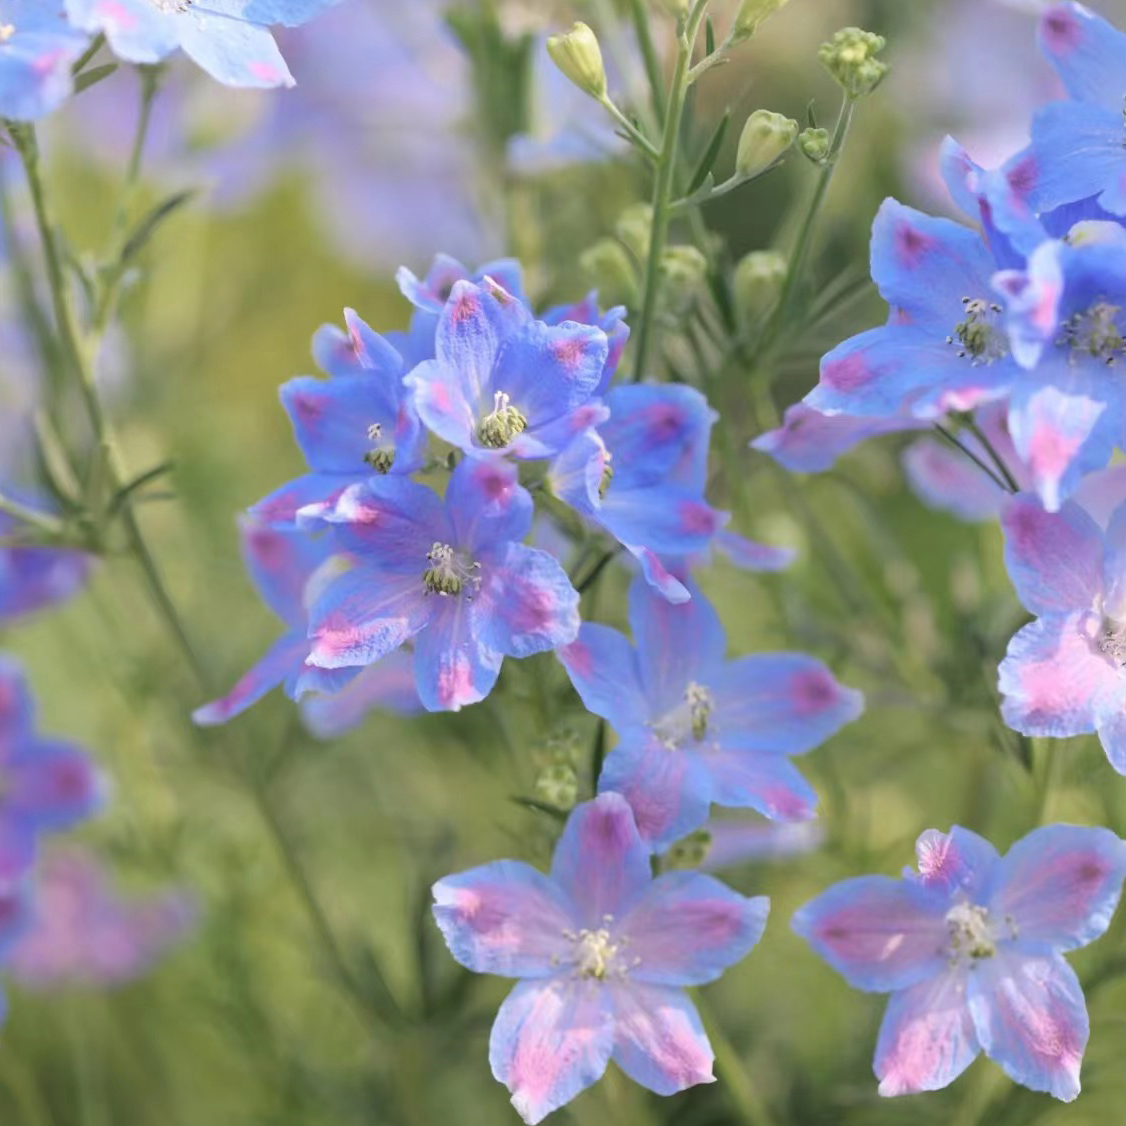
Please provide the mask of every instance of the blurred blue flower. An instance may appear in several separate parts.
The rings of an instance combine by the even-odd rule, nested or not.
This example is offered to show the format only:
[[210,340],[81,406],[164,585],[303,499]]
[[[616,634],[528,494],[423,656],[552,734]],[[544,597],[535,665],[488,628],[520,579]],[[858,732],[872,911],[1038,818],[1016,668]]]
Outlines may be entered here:
[[498,861],[439,881],[434,886],[434,915],[453,956],[469,970],[523,979],[502,1004],[491,1033],[489,1055],[494,1075],[510,1089],[513,1105],[527,1124],[535,1124],[600,1079],[611,1059],[633,1080],[660,1095],[670,1095],[694,1085],[713,1081],[713,1054],[698,1015],[684,988],[713,981],[753,949],[764,929],[770,903],[765,897],[745,898],[708,875],[683,871],[651,876],[649,850],[639,835],[629,806],[619,794],[608,793],[577,807],[567,821],[548,876],[518,861]]
[[113,51],[128,62],[156,64],[180,48],[209,75],[225,85],[241,87],[273,87],[295,83],[270,31],[270,25],[299,26],[338,0],[206,0],[205,4],[192,0],[65,0],[67,15],[74,26],[87,32],[104,34]]
[[464,458],[452,475],[443,501],[426,487],[397,476],[378,477],[347,488],[332,502],[309,506],[302,515],[311,523],[328,523],[338,548],[353,557],[350,568],[326,583],[310,601],[308,665],[325,670],[354,670],[372,664],[413,638],[415,676],[420,699],[428,710],[454,710],[485,698],[495,685],[504,656],[523,657],[572,641],[579,630],[578,596],[560,565],[550,554],[520,544],[530,531],[533,505],[530,495],[518,483],[515,467],[497,458]]
[[695,588],[690,601],[675,606],[656,594],[638,577],[630,588],[629,615],[635,646],[610,627],[584,622],[575,641],[561,648],[558,654],[587,709],[609,721],[621,742],[606,758],[598,788],[624,794],[633,808],[643,837],[661,850],[706,822],[711,804],[754,809],[773,819],[791,821],[811,818],[818,798],[788,757],[809,751],[862,713],[863,696],[839,684],[821,661],[796,653],[757,654],[727,661],[725,634],[714,609]]
[[606,335],[600,328],[567,322],[552,327],[535,319],[524,303],[489,277],[479,285],[466,281],[455,282],[440,317],[435,340],[435,358],[418,364],[405,378],[414,393],[417,411],[431,433],[470,454],[506,453],[522,459],[543,459],[558,453],[576,435],[606,416],[596,393],[610,352]]
[[72,65],[84,50],[90,38],[66,24],[61,0],[5,0],[0,9],[0,117],[18,121],[30,121],[41,117],[58,107],[72,91]]
[[1110,516],[1105,529],[1079,504],[1069,500],[1055,513],[1045,512],[1033,497],[1021,494],[1007,505],[1002,518],[1007,568],[1023,605],[1038,617],[1013,637],[998,672],[1003,716],[1008,725],[1025,734],[1064,737],[1097,732],[1112,766],[1126,775],[1126,504],[1120,505]]
[[92,815],[102,803],[105,786],[90,757],[69,743],[39,735],[34,728],[34,707],[23,671],[12,658],[0,655],[0,850],[0,885],[6,887],[29,872],[35,860],[40,835],[68,829]]
[[1037,210],[1048,211],[1062,204],[1096,197],[1100,206],[1117,215],[1126,215],[1126,127],[1123,120],[1123,99],[1126,88],[1126,35],[1078,3],[1052,5],[1040,18],[1040,47],[1061,78],[1070,100],[1052,102],[1033,118],[1031,160],[1026,166],[1029,193]]
[[[9,540],[8,546],[0,545],[0,623],[39,610],[70,598],[86,584],[94,565],[94,558],[85,552],[69,547],[36,546],[29,542],[25,545],[17,541],[35,531],[29,525],[0,511],[0,538]],[[23,495],[16,496],[10,488],[4,490],[5,496],[27,504],[30,508],[48,513],[42,505]]]
[[1108,928],[1126,873],[1126,843],[1107,829],[1054,825],[1032,831],[1000,858],[990,842],[957,825],[947,834],[928,829],[917,841],[918,874],[906,869],[902,881],[879,875],[854,878],[836,884],[796,913],[792,927],[855,988],[891,994],[873,1060],[881,1095],[893,1096],[943,1088],[957,1078],[983,1050],[1013,1081],[1069,1102],[1080,1093],[1079,1071],[1090,1028],[1080,983],[1061,953],[1089,944]]

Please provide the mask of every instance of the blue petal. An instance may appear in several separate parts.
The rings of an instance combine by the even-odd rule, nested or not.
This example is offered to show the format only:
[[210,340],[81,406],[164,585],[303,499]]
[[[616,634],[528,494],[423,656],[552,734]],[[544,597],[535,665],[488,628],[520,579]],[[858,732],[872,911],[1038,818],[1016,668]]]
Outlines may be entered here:
[[775,754],[723,749],[702,754],[700,758],[711,779],[712,800],[716,805],[754,809],[773,820],[788,821],[807,820],[816,815],[817,795],[788,758]]
[[1041,50],[1058,73],[1071,97],[1080,101],[1094,103],[1120,111],[1126,83],[1126,35],[1111,24],[1078,3],[1064,3],[1052,6],[1041,14],[1038,35]]
[[12,745],[31,733],[34,722],[34,704],[26,676],[20,664],[10,656],[0,653],[0,755]]
[[304,629],[307,618],[305,597],[310,577],[332,554],[333,544],[327,537],[315,537],[303,529],[279,528],[246,515],[240,522],[240,542],[245,566],[261,598],[287,625]]
[[266,88],[294,85],[294,80],[270,32],[263,27],[250,23],[211,15],[197,8],[189,8],[180,18],[179,36],[180,45],[188,56],[213,78],[224,85],[247,88]]
[[427,625],[418,635],[415,643],[414,664],[418,693],[424,707],[430,711],[455,711],[486,698],[496,683],[504,655],[485,640],[477,624],[474,603],[461,596],[446,597],[430,596],[437,604],[430,609]]
[[92,33],[104,33],[114,53],[120,58],[137,63],[153,64],[161,61],[180,45],[180,35],[184,20],[182,13],[160,10],[148,0],[116,0],[112,4],[101,0],[65,0],[67,16],[73,26]]
[[977,834],[955,824],[947,834],[934,829],[924,831],[916,841],[917,875],[907,870],[904,877],[917,880],[922,885],[940,890],[949,895],[959,894],[977,903],[987,896],[986,890],[994,877],[1001,859],[992,844]]
[[423,709],[417,691],[413,666],[413,655],[408,649],[394,651],[360,672],[347,685],[330,695],[308,695],[301,703],[302,720],[310,733],[321,739],[337,738],[360,725],[372,711],[383,711],[406,716],[417,714]]
[[604,625],[583,622],[576,640],[559,648],[557,653],[586,709],[607,720],[616,731],[621,732],[644,725],[650,717],[648,705],[642,689],[636,651],[622,634]]
[[1056,102],[1044,107],[1034,116],[1032,129],[1035,172],[1031,196],[1038,210],[1049,211],[1061,205],[1095,196],[1104,208],[1116,215],[1126,214],[1126,152],[1123,148],[1121,109],[1102,108],[1082,103]]
[[310,643],[303,631],[295,633],[287,633],[277,640],[262,658],[245,674],[226,695],[195,710],[192,715],[193,722],[201,726],[223,725],[248,709],[304,666]]
[[523,540],[531,530],[534,506],[530,493],[520,485],[516,467],[495,457],[466,457],[461,460],[451,476],[444,501],[458,544],[476,555],[502,555],[507,542]]

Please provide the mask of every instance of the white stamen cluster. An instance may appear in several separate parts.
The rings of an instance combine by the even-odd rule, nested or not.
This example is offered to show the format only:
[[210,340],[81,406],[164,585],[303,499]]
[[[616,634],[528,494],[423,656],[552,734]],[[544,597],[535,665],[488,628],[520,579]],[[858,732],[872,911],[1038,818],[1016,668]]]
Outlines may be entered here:
[[[570,963],[577,977],[602,981],[608,978],[624,978],[630,969],[641,963],[639,958],[630,958],[622,953],[629,944],[628,937],[614,935],[611,929],[614,920],[612,915],[604,915],[601,920],[603,925],[597,929],[565,930],[562,936],[575,945]],[[558,957],[552,960],[558,964]]]
[[1126,622],[1120,622],[1106,616],[1102,622],[1096,642],[1097,649],[1121,669],[1126,667]]
[[1116,320],[1122,311],[1121,307],[1101,299],[1084,312],[1074,314],[1062,324],[1057,344],[1070,349],[1073,354],[1080,353],[1102,360],[1109,366],[1113,366],[1118,358],[1126,353],[1126,342]]
[[374,471],[380,474],[387,474],[393,466],[395,458],[395,448],[393,444],[384,442],[382,435],[382,424],[374,423],[368,427],[367,434],[368,439],[372,444],[372,448],[365,453],[364,460]]
[[966,318],[957,324],[952,335],[945,338],[948,344],[957,345],[959,358],[969,358],[972,365],[989,364],[1005,356],[1008,350],[1006,337],[995,322],[1002,309],[1000,305],[980,298],[963,297],[962,302]]
[[527,428],[527,419],[518,409],[511,405],[510,395],[503,391],[497,391],[494,395],[494,409],[482,418],[478,426],[477,435],[483,445],[492,449],[502,449],[508,446],[513,439]]
[[951,962],[967,962],[971,964],[996,955],[998,941],[1003,938],[1016,938],[1017,928],[1011,916],[1005,916],[1004,923],[1008,934],[1000,934],[986,907],[964,901],[954,905],[946,914],[945,921],[949,937],[949,954]]

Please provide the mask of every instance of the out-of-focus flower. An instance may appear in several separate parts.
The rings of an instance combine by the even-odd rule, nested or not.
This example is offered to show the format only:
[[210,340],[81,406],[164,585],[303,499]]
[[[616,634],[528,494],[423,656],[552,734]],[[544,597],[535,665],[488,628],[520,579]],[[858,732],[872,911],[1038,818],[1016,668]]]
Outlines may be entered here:
[[567,821],[548,876],[518,861],[500,861],[440,880],[434,887],[434,916],[455,959],[472,971],[523,979],[500,1007],[489,1043],[493,1074],[511,1090],[514,1108],[532,1125],[599,1080],[611,1059],[634,1081],[663,1096],[712,1080],[713,1054],[695,1008],[682,988],[711,982],[754,948],[765,926],[769,903],[764,897],[746,899],[709,876],[681,870],[652,878],[648,850],[638,834],[630,808],[621,795],[608,793],[576,808]]
[[142,897],[124,897],[114,889],[99,859],[89,850],[72,848],[51,851],[38,866],[31,894],[26,926],[7,959],[6,968],[16,982],[29,990],[50,990],[70,986],[113,986],[131,981],[145,974],[192,930],[198,913],[194,897],[181,891],[167,891]]
[[1022,494],[1008,503],[1003,515],[1008,570],[1022,604],[1038,617],[1013,637],[999,671],[1003,718],[1011,727],[1026,734],[1062,737],[1097,732],[1113,767],[1126,775],[1126,503],[1111,513],[1105,530],[1077,503],[1068,500],[1056,513],[1045,512],[1034,498]]
[[706,822],[711,804],[752,808],[777,821],[812,818],[817,796],[788,757],[811,750],[862,713],[862,695],[839,684],[825,665],[813,658],[795,653],[758,654],[727,661],[725,634],[714,609],[696,589],[687,603],[672,605],[637,578],[630,588],[630,623],[636,647],[614,629],[584,622],[577,640],[561,648],[558,654],[587,709],[607,720],[621,739],[607,757],[599,783],[600,790],[622,793],[630,801],[643,837],[660,850]]
[[706,870],[717,870],[754,862],[784,859],[814,851],[821,846],[825,837],[824,827],[815,821],[777,823],[754,814],[740,816],[712,817],[704,827],[710,839],[710,846],[702,868]]
[[225,85],[243,87],[269,87],[292,85],[294,81],[269,29],[271,25],[299,26],[338,0],[207,0],[206,5],[187,0],[65,0],[67,15],[73,25],[87,32],[104,34],[113,51],[127,62],[157,64],[179,48],[211,76]]
[[34,729],[34,707],[24,675],[14,660],[0,654],[0,880],[5,886],[27,874],[34,861],[41,834],[68,829],[91,815],[102,802],[104,784],[88,755],[66,742],[41,736]]
[[71,65],[80,57],[90,38],[67,24],[60,0],[4,0],[0,5],[0,117],[16,121],[28,121],[40,118],[58,107],[72,91]]
[[572,641],[579,630],[578,596],[558,562],[548,554],[522,545],[532,523],[532,498],[518,483],[515,467],[499,458],[466,458],[453,473],[443,500],[425,486],[392,475],[350,486],[332,503],[309,506],[304,517],[330,525],[339,549],[352,556],[352,567],[325,583],[310,601],[308,665],[329,671],[355,670],[372,664],[413,638],[416,682],[421,702],[430,710],[454,710],[485,698],[494,687],[504,656],[523,657]]
[[1039,24],[1040,46],[1062,81],[1070,99],[1049,104],[1035,116],[1032,131],[1032,162],[1028,168],[1029,193],[1037,211],[1047,211],[1063,204],[1095,197],[1103,208],[1117,215],[1126,215],[1126,149],[1123,145],[1123,93],[1126,89],[1126,35],[1078,3],[1056,4],[1043,13]]
[[[17,544],[0,547],[0,623],[69,599],[85,585],[94,565],[93,557],[77,549]],[[0,537],[18,537],[30,530],[25,523],[0,511]],[[12,498],[11,489],[4,494]]]
[[352,309],[345,309],[346,332],[332,325],[323,325],[313,337],[313,353],[319,367],[333,378],[327,381],[301,376],[282,385],[280,397],[293,425],[295,437],[314,473],[344,477],[344,483],[361,479],[373,472],[410,474],[422,466],[427,441],[403,381],[404,362],[396,349],[368,327]]
[[418,364],[407,376],[421,419],[435,435],[467,453],[507,453],[519,458],[548,458],[558,452],[576,435],[606,416],[596,396],[610,351],[606,335],[601,329],[568,321],[553,327],[535,319],[524,304],[490,278],[479,285],[464,281],[455,282],[437,327],[435,359]]
[[891,993],[873,1063],[881,1094],[891,1096],[947,1087],[983,1051],[1016,1082],[1069,1102],[1079,1094],[1079,1070],[1090,1029],[1081,985],[1061,953],[1089,944],[1108,928],[1126,873],[1126,844],[1107,829],[1054,825],[1032,831],[1002,858],[988,841],[956,825],[948,834],[929,829],[917,840],[918,874],[906,869],[902,881],[879,875],[854,878],[835,885],[796,913],[792,927],[853,986],[866,991]]

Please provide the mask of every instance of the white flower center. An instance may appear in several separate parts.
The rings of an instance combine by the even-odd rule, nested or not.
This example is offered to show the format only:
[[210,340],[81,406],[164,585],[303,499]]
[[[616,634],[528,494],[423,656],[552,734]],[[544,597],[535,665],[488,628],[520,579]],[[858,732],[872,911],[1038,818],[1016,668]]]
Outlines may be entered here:
[[577,977],[601,981],[610,978],[624,978],[630,970],[641,962],[639,958],[630,958],[623,952],[629,943],[628,937],[615,935],[611,928],[614,921],[613,916],[605,915],[602,919],[603,926],[597,929],[582,929],[578,931],[564,931],[562,935],[574,945],[569,963]]
[[[966,902],[958,902],[946,913],[945,921],[949,937],[949,954],[952,962],[974,962],[995,956],[998,940],[1004,935],[999,935],[986,907]],[[1004,921],[1009,931],[1008,937],[1015,937],[1017,932],[1015,924],[1010,916],[1006,916]]]
[[947,344],[957,345],[959,358],[968,358],[973,365],[987,365],[1005,356],[1009,351],[1006,336],[996,323],[997,316],[1002,312],[1001,306],[983,299],[964,297],[962,302],[966,318],[957,324],[952,335],[947,337]]
[[682,701],[653,726],[655,734],[668,749],[675,750],[692,740],[698,743],[703,741],[708,734],[711,715],[714,708],[714,700],[710,689],[693,680],[686,687]]
[[393,466],[395,458],[395,448],[393,444],[383,440],[382,424],[374,423],[367,428],[367,437],[372,446],[364,455],[364,462],[378,473],[387,474]]
[[1057,344],[1070,349],[1073,355],[1084,355],[1103,360],[1108,366],[1112,366],[1118,357],[1126,353],[1126,342],[1118,326],[1117,320],[1122,308],[1101,299],[1084,312],[1074,314],[1062,324]]
[[444,597],[464,594],[469,600],[480,586],[480,564],[470,560],[462,553],[456,551],[451,545],[435,542],[427,555],[427,567],[422,577],[426,594],[436,593]]

